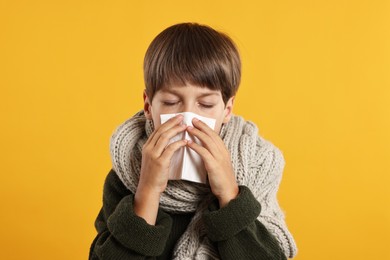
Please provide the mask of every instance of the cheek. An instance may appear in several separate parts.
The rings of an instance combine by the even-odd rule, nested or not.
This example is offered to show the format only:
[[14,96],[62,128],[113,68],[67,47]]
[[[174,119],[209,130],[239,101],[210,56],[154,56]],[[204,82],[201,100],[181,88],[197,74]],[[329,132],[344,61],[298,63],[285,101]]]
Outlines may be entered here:
[[157,117],[153,117],[153,121],[154,127],[155,129],[159,127],[161,125],[160,120],[159,114]]
[[220,131],[222,126],[222,120],[220,119],[216,119],[215,128],[214,126],[214,131],[219,134]]
[[160,113],[157,113],[159,112],[152,109],[151,112],[152,114],[151,115],[153,123],[155,129],[159,127],[161,124],[160,117]]
[[219,110],[211,116],[208,116],[215,119],[215,124],[214,131],[219,134],[220,130],[221,130],[223,121],[225,117],[225,111],[223,110]]

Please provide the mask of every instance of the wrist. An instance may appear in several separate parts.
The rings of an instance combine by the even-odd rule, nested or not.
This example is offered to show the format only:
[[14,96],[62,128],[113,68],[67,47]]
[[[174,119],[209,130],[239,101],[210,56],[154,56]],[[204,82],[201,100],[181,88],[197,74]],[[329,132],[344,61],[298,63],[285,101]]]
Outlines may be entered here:
[[140,187],[138,187],[136,192],[134,196],[134,204],[133,208],[136,215],[144,219],[147,223],[151,225],[155,225],[155,224],[157,217],[158,210],[160,197],[161,193]]
[[137,187],[135,195],[136,195],[139,197],[141,197],[146,200],[159,200],[159,198],[162,192],[157,189],[150,187],[150,185],[144,185],[140,182]]
[[238,185],[235,185],[232,189],[225,193],[220,196],[217,197],[217,198],[219,202],[220,208],[221,208],[227,205],[229,202],[237,197],[239,193],[239,189]]

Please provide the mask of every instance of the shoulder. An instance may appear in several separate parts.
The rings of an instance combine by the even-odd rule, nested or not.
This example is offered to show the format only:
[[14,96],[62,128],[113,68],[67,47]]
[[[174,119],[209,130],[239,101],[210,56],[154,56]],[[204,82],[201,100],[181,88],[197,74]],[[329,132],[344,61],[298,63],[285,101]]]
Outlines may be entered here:
[[282,179],[285,163],[284,155],[280,149],[270,141],[260,136],[259,135],[256,145],[256,156],[255,154],[256,161],[254,167],[256,170],[258,180],[258,184],[262,187],[263,192],[266,192],[272,190],[276,191],[278,188]]
[[234,115],[231,119],[232,122],[227,125],[227,132],[231,131],[240,138],[240,144],[247,140],[247,145],[251,146],[255,146],[255,158],[260,159],[267,159],[276,163],[284,165],[284,156],[282,150],[278,147],[271,141],[265,138],[259,131],[259,127],[254,122],[249,120],[245,120],[242,116]]
[[268,157],[268,159],[276,163],[280,164],[284,164],[285,162],[284,156],[282,150],[269,140],[259,135],[257,139],[256,146],[258,147],[257,152],[259,156],[264,155],[262,156]]
[[104,188],[104,193],[105,195],[112,194],[120,194],[127,195],[131,193],[130,190],[128,190],[121,180],[117,174],[114,169],[111,169],[105,179]]
[[283,153],[281,149],[272,141],[264,137],[258,130],[258,128],[254,122],[250,121],[245,121],[244,128],[248,129],[247,132],[251,131],[251,135],[255,135],[254,148],[254,153],[251,162],[253,163],[252,166],[258,169],[261,174],[261,178],[263,179],[263,184],[268,184],[272,183],[278,185],[281,180],[283,172],[285,165],[285,158]]
[[266,161],[274,166],[277,165],[284,166],[285,162],[284,154],[283,153],[282,149],[277,146],[274,142],[260,134],[258,134],[256,138],[256,148],[255,157],[259,161]]

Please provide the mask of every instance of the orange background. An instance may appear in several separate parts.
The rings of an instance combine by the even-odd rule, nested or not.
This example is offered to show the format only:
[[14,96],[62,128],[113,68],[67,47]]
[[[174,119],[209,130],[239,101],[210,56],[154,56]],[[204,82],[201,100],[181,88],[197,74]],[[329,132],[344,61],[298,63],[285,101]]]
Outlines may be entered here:
[[279,193],[279,201],[286,213],[286,221],[299,246],[298,260],[327,259],[390,259],[388,247],[390,240],[390,166],[390,1],[352,1],[340,0],[318,1],[188,1],[21,1],[1,0],[0,5],[0,71],[1,161],[3,166],[0,183],[1,214],[0,259],[87,259],[89,247],[96,234],[93,225],[101,205],[103,181],[111,166],[109,154],[109,138],[115,127],[142,108],[143,77],[142,72],[143,56],[150,41],[163,29],[175,23],[191,21],[207,24],[230,35],[237,43],[241,51],[243,63],[243,80],[236,99],[234,112],[257,124],[263,136],[271,141],[283,151],[286,161],[283,181]]

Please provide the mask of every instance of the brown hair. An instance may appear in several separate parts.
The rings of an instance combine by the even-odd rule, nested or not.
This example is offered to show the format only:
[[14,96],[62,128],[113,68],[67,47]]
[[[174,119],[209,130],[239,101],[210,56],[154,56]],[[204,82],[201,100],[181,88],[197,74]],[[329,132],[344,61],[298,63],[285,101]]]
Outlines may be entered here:
[[213,90],[220,90],[224,103],[237,92],[241,77],[241,60],[236,46],[230,37],[207,26],[194,23],[181,23],[169,27],[160,33],[152,42],[147,50],[144,61],[144,76],[146,93],[152,102],[155,93],[162,88],[167,87],[173,84],[182,84],[183,86],[187,83],[209,88]]

